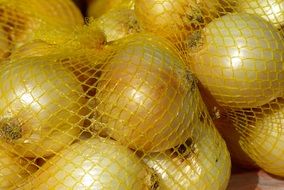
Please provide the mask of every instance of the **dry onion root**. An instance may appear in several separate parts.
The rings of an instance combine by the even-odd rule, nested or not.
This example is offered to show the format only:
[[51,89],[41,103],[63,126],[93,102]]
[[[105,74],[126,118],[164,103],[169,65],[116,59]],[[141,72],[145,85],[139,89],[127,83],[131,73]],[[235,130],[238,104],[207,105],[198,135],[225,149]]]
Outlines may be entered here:
[[284,41],[280,34],[272,24],[257,16],[244,13],[237,13],[224,16],[214,20],[206,26],[202,32],[196,33],[197,38],[188,37],[188,46],[186,50],[188,54],[188,63],[194,73],[204,86],[213,96],[220,105],[226,107],[231,107],[246,108],[259,106],[265,104],[274,99],[283,95],[284,89],[284,70],[283,66],[284,52]]
[[71,189],[77,190],[86,189],[114,189],[121,190],[128,189],[147,190],[154,189],[157,185],[152,173],[142,161],[131,151],[117,142],[112,140],[104,139],[90,139],[74,144],[46,162],[40,170],[21,189],[25,190],[26,189],[60,189],[64,190]]
[[105,132],[115,139],[135,149],[139,149],[145,151],[159,151],[167,149],[181,143],[187,139],[190,132],[190,127],[201,99],[193,77],[185,68],[184,64],[174,49],[166,43],[160,38],[150,35],[144,35],[140,34],[128,38],[117,47],[117,51],[111,58],[107,64],[101,69],[102,75],[98,80],[96,88],[97,92],[94,98],[96,106],[96,120],[103,124],[100,130]]
[[79,136],[81,126],[86,113],[83,107],[86,101],[82,96],[83,92],[81,85],[73,74],[61,65],[56,63],[53,58],[43,57],[39,58],[31,58],[13,61],[2,66],[0,70],[0,79],[1,83],[0,90],[0,111],[1,115],[0,120],[1,143],[11,149],[15,150],[19,155],[27,157],[35,157],[48,156],[53,154],[69,144]]
[[173,152],[159,153],[152,153],[144,157],[144,161],[157,173],[160,178],[160,187],[164,190],[173,190],[171,189],[180,190],[186,189],[199,190],[224,190],[227,186],[230,178],[231,166],[230,156],[225,143],[223,140],[212,126],[205,122],[194,122],[195,133],[188,145],[185,143]]

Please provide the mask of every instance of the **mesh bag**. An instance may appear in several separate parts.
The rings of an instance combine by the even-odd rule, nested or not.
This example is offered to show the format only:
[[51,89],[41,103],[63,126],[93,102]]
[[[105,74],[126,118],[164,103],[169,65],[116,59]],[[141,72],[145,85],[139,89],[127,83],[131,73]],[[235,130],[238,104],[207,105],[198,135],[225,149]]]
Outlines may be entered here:
[[198,85],[209,112],[215,124],[227,142],[233,161],[246,168],[259,167],[273,174],[283,176],[283,154],[282,143],[283,115],[284,69],[283,65],[284,57],[283,23],[284,7],[284,1],[253,0],[247,1],[229,1],[216,0],[208,1],[193,1],[187,0],[173,1],[169,0],[159,1],[149,1],[137,0],[134,11],[141,29],[169,39],[178,49],[189,68],[199,81]]
[[254,0],[250,1],[218,0],[203,1],[185,0],[126,0],[110,1],[88,0],[88,18],[83,23],[83,17],[73,2],[68,0],[36,1],[12,1],[0,0],[0,147],[0,189],[161,189],[169,189],[223,190],[227,188],[231,172],[231,161],[247,168],[259,167],[273,174],[284,176],[282,140],[282,129],[284,125],[284,76],[283,1]]

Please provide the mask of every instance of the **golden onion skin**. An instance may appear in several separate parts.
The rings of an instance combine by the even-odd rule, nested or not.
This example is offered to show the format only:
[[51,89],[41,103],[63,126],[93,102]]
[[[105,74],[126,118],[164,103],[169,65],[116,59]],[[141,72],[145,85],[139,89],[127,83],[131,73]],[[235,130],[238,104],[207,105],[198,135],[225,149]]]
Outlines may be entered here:
[[77,190],[86,189],[90,190],[93,189],[113,189],[122,190],[126,189],[149,190],[151,189],[151,178],[152,174],[145,164],[140,161],[138,157],[131,151],[117,142],[109,139],[88,139],[74,144],[46,162],[43,166],[33,177],[30,181],[25,183],[25,185],[20,189],[60,189],[64,190],[71,189]]
[[160,38],[149,35],[136,35],[126,39],[118,48],[117,46],[118,51],[113,55],[111,60],[102,69],[102,74],[97,83],[97,92],[95,96],[96,108],[96,120],[107,126],[103,130],[107,132],[113,138],[135,149],[139,149],[145,151],[158,151],[167,149],[179,144],[187,139],[192,121],[197,112],[196,111],[201,100],[199,93],[192,75],[186,70],[180,58],[174,49],[166,43]]
[[191,139],[191,144],[187,144],[185,143],[173,152],[159,153],[152,153],[144,157],[145,163],[157,173],[160,178],[160,187],[164,190],[170,190],[174,189],[179,190],[187,189],[198,190],[225,190],[229,181],[231,169],[231,165],[230,156],[225,143],[217,131],[213,128],[213,124],[207,125],[210,123],[202,122],[195,122],[194,124],[195,130],[194,135]]
[[108,42],[118,40],[134,33],[138,33],[140,30],[140,28],[138,24],[134,14],[134,10],[128,9],[115,9],[104,14],[96,20],[96,22],[98,26],[105,34]]
[[266,20],[270,22],[276,27],[279,29],[284,26],[284,1],[282,0],[238,0],[236,4],[237,8],[236,6],[237,11],[242,12],[259,15],[260,16]]
[[11,149],[15,150],[19,155],[27,157],[35,157],[50,156],[69,144],[79,136],[81,126],[84,118],[83,115],[83,106],[86,100],[82,97],[83,91],[80,84],[74,75],[69,70],[57,63],[51,58],[41,57],[41,59],[36,57],[13,61],[1,66],[0,73],[0,79],[1,83],[0,90],[0,121],[1,143]]
[[280,34],[274,26],[260,17],[244,13],[236,13],[234,14],[226,15],[213,21],[200,33],[198,45],[190,46],[186,50],[188,54],[188,63],[194,73],[203,85],[212,95],[221,106],[230,107],[241,107],[245,108],[258,106],[267,103],[277,97],[283,95],[284,88],[284,70],[283,66],[284,54],[284,41]]

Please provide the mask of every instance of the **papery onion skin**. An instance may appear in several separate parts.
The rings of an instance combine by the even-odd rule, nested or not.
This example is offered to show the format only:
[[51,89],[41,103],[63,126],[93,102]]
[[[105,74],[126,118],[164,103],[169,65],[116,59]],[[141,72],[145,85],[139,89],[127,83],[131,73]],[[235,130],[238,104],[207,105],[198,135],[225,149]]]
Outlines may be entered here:
[[0,120],[1,142],[4,146],[8,146],[11,150],[15,150],[19,155],[27,157],[35,157],[48,156],[55,153],[72,142],[79,135],[84,117],[85,111],[83,106],[86,101],[82,96],[83,92],[80,84],[72,73],[61,65],[56,63],[53,58],[35,57],[15,61],[2,66],[0,70],[0,79],[1,83],[0,90]]
[[276,27],[279,29],[284,26],[284,1],[282,0],[238,0],[236,3],[236,8],[238,12],[244,12],[261,16],[261,17],[270,22]]
[[158,151],[167,149],[179,144],[185,140],[189,134],[191,124],[201,99],[193,77],[185,68],[184,64],[174,49],[166,43],[160,38],[149,35],[136,35],[125,40],[121,46],[117,47],[118,51],[113,56],[111,60],[102,69],[102,74],[97,83],[97,92],[95,96],[96,108],[95,107],[97,121],[107,125],[105,129],[109,135],[132,148],[147,151]]
[[29,189],[60,189],[64,190],[71,189],[77,190],[86,189],[115,189],[119,190],[130,189],[144,190],[151,189],[151,173],[144,164],[135,154],[135,153],[115,141],[107,139],[89,139],[75,144],[64,150],[50,160],[47,161],[39,171],[39,172],[34,175],[32,179],[21,188],[22,190]]
[[98,25],[104,32],[106,36],[108,42],[118,40],[134,33],[140,32],[140,28],[138,24],[134,14],[134,10],[123,8],[125,9],[116,9],[108,12],[104,14],[95,21]]
[[164,190],[170,190],[174,189],[179,190],[187,189],[198,190],[224,190],[226,189],[230,178],[231,166],[230,156],[225,143],[223,140],[213,127],[204,123],[196,122],[195,136],[192,136],[192,145],[183,145],[189,150],[186,150],[187,154],[181,154],[176,149],[174,153],[169,152],[153,153],[145,156],[144,159],[145,163],[157,173],[160,178],[160,187]]
[[272,24],[257,16],[244,13],[236,13],[223,16],[209,23],[200,35],[200,41],[198,45],[192,47],[188,46],[186,50],[189,54],[187,58],[189,58],[188,62],[193,72],[204,86],[213,96],[220,105],[226,107],[240,107],[244,108],[255,107],[267,103],[277,97],[282,95],[284,90],[284,69],[283,65],[284,55],[284,41],[280,34]]

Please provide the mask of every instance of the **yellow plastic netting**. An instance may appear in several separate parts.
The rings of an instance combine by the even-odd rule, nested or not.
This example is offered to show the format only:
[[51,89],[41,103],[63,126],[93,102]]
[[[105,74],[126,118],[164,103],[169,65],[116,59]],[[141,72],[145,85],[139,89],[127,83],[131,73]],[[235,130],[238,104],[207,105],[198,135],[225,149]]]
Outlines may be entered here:
[[241,167],[252,168],[258,167],[275,175],[284,176],[284,150],[282,146],[284,125],[284,41],[283,36],[284,1],[276,0],[237,0],[115,0],[111,1],[89,0],[85,22],[81,12],[71,0],[34,1],[0,0],[0,189],[135,189],[170,190],[174,189],[223,190],[227,188],[231,173],[231,161]]

